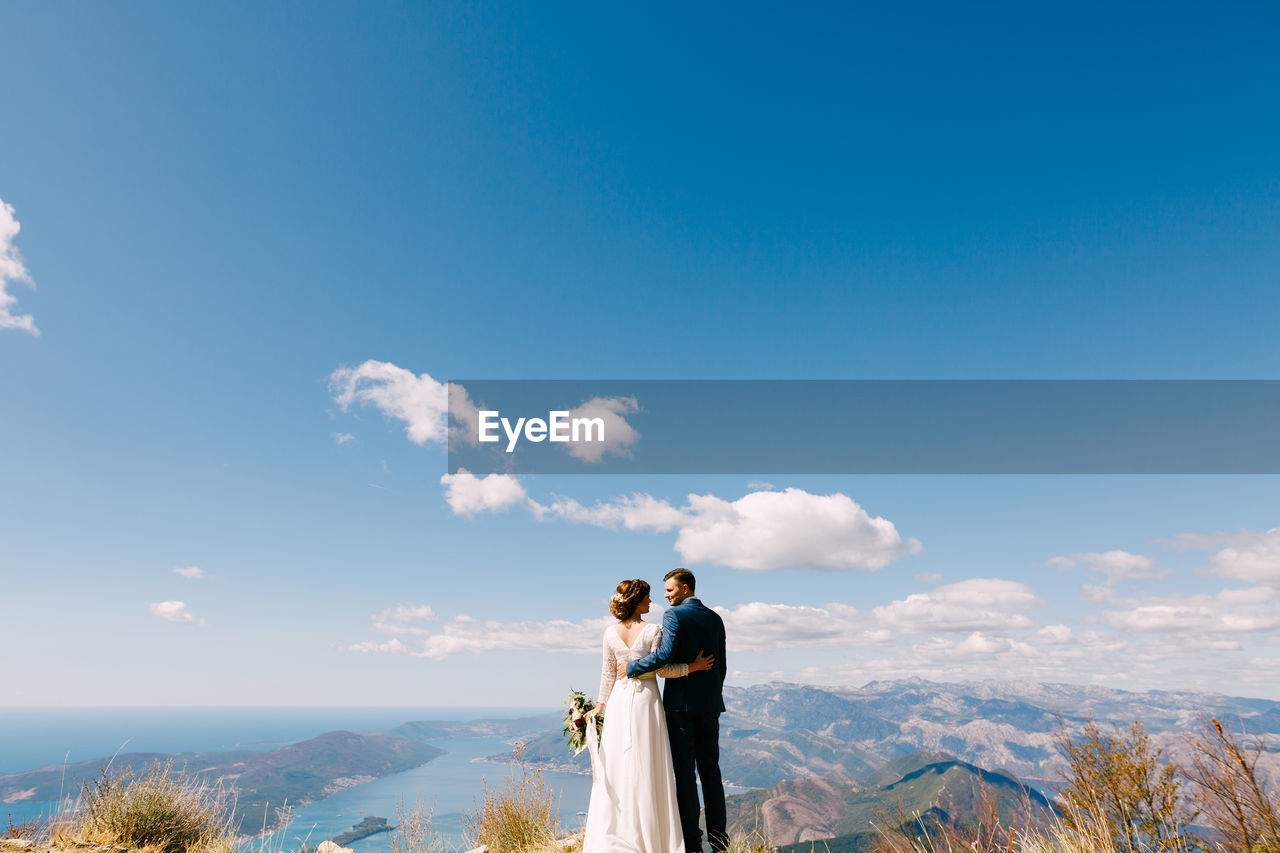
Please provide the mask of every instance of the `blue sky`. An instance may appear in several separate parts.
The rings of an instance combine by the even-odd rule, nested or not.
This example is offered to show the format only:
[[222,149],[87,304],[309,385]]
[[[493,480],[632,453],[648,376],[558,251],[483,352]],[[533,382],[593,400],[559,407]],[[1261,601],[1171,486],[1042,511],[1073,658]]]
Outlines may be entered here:
[[[15,4],[0,7],[0,237],[8,264],[0,310],[0,572],[10,641],[0,646],[8,705],[553,705],[572,686],[594,689],[604,601],[621,577],[660,577],[681,560],[676,533],[536,517],[520,505],[468,515],[450,508],[442,446],[409,442],[403,421],[372,405],[339,406],[329,377],[372,360],[433,378],[1276,378],[1280,292],[1277,7],[1259,3],[1204,9],[1176,4],[865,8],[562,8],[404,4]],[[704,599],[729,613],[732,679],[859,683],[876,677],[1032,677],[1137,687],[1201,687],[1279,698],[1280,540],[1275,477],[770,477],[527,477],[519,486],[542,505],[559,495],[589,507],[640,492],[680,510],[694,493],[733,503],[752,494],[840,495],[921,547],[879,567],[735,569],[731,555],[696,564]]]

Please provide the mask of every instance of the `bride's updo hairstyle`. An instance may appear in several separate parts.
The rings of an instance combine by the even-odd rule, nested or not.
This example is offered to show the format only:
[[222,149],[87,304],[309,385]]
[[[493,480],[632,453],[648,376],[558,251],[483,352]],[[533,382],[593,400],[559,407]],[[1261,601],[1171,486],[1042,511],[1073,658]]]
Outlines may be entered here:
[[650,586],[646,581],[638,579],[624,580],[618,584],[616,593],[612,597],[610,604],[610,613],[620,621],[624,621],[633,616],[638,605],[650,593]]

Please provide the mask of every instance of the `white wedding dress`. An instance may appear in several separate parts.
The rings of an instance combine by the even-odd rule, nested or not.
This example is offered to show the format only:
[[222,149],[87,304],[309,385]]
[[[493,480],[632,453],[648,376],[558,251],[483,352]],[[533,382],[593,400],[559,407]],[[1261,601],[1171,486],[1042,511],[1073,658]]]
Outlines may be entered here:
[[599,695],[605,702],[603,730],[597,742],[594,724],[587,727],[593,782],[582,853],[685,853],[676,794],[665,716],[656,676],[668,678],[687,676],[688,664],[673,664],[641,677],[616,680],[616,661],[639,660],[658,648],[662,627],[648,622],[628,648],[613,624],[604,631],[602,677]]

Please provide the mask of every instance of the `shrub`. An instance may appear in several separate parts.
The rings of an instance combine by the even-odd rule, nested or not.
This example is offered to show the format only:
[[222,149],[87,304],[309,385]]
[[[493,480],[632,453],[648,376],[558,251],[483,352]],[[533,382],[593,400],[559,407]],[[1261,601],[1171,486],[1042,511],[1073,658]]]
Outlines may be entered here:
[[1074,739],[1064,734],[1057,743],[1068,763],[1067,784],[1060,793],[1063,822],[1067,828],[1083,835],[1110,834],[1110,847],[1121,853],[1164,853],[1191,849],[1200,846],[1187,831],[1196,814],[1179,795],[1176,779],[1177,767],[1172,763],[1161,763],[1162,750],[1154,748],[1141,722],[1134,720],[1127,735],[1114,726],[1109,734],[1091,722],[1084,725],[1082,738]]
[[[554,846],[559,823],[554,792],[545,782],[540,768],[528,769],[522,766],[508,774],[503,790],[494,791],[484,784],[483,799],[474,810],[463,815],[463,826],[471,846],[487,846],[490,853],[512,853]],[[519,745],[516,750],[517,758],[524,748]]]
[[175,773],[171,762],[151,763],[138,775],[130,767],[111,776],[104,768],[99,779],[84,784],[80,807],[73,819],[72,834],[84,839],[131,848],[151,848],[163,853],[178,853],[192,850],[209,851],[226,850],[230,845],[226,796],[221,789],[198,783],[181,772]]

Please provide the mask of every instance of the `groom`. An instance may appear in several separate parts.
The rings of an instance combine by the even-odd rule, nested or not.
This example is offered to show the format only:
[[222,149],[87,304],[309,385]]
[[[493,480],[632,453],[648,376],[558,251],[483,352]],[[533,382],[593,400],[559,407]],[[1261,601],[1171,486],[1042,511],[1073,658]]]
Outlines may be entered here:
[[626,676],[635,677],[652,672],[669,663],[691,663],[702,649],[715,656],[714,668],[666,681],[663,700],[672,755],[677,801],[687,853],[702,853],[696,773],[702,784],[708,838],[714,851],[721,851],[727,846],[725,797],[718,761],[719,714],[725,711],[721,690],[726,676],[725,631],[721,617],[694,597],[695,577],[688,569],[678,568],[665,575],[665,595],[671,606],[663,615],[661,644],[652,654],[627,664]]

